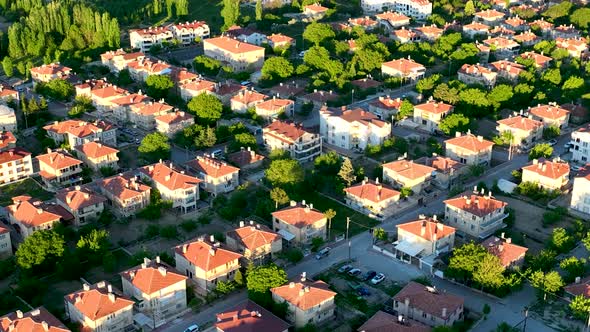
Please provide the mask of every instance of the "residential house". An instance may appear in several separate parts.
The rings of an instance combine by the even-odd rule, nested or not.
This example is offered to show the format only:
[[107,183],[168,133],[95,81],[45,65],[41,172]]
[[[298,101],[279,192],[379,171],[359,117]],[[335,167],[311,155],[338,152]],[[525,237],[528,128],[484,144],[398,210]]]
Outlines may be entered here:
[[31,153],[21,148],[17,147],[16,148],[0,149],[0,185],[11,183],[28,177],[34,173],[32,164]]
[[62,217],[58,214],[49,211],[46,205],[40,200],[31,198],[30,196],[17,196],[12,198],[13,204],[6,207],[10,224],[14,225],[17,229],[22,237],[25,238],[31,235],[36,231],[41,230],[48,230],[53,228],[55,224],[59,223]]
[[124,295],[135,301],[134,309],[142,313],[150,319],[146,325],[151,328],[155,328],[173,320],[182,315],[187,308],[187,296],[186,292],[187,280],[186,276],[176,273],[168,266],[161,261],[158,255],[153,261],[144,257],[144,262],[140,265],[120,273]]
[[242,146],[239,151],[227,155],[227,160],[234,165],[235,165],[241,169],[253,169],[262,166],[262,163],[265,158],[263,155],[257,153],[249,147],[246,149]]
[[262,46],[268,42],[266,35],[253,29],[240,27],[240,26],[235,25],[230,27],[225,33],[225,35],[236,40],[246,43],[258,46]]
[[199,185],[202,181],[195,177],[187,175],[184,171],[179,171],[174,168],[172,163],[165,163],[161,161],[158,163],[142,167],[138,169],[139,173],[142,178],[151,182],[153,187],[159,191],[163,200],[172,201],[172,207],[177,209],[184,213],[196,210],[199,197]]
[[113,101],[130,94],[127,90],[113,85],[107,85],[98,88],[92,89],[90,93],[93,106],[95,106],[100,117],[108,116],[112,116],[113,109],[118,106]]
[[149,58],[143,58],[143,59],[129,63],[127,68],[129,72],[132,79],[138,82],[145,82],[149,76],[156,75],[170,75],[172,72],[172,66],[165,62],[160,60],[154,61]]
[[0,317],[0,331],[21,332],[39,332],[43,331],[52,332],[71,332],[64,324],[43,307],[39,307],[28,312],[24,313],[21,310],[17,310]]
[[536,160],[538,159],[533,159],[532,164],[522,167],[522,181],[536,183],[541,187],[548,190],[559,190],[568,184],[569,178],[570,168],[568,163],[557,159],[552,161],[544,159]]
[[530,31],[526,31],[514,36],[513,39],[515,40],[519,43],[524,46],[529,46],[527,47],[533,46],[540,41],[540,37],[537,36],[537,35]]
[[7,131],[0,131],[0,152],[5,151],[9,149],[13,149],[16,147],[16,143],[17,139],[15,137],[11,132]]
[[590,277],[582,278],[578,276],[573,283],[567,285],[563,287],[567,300],[572,301],[576,296],[581,296],[587,299],[590,298]]
[[270,124],[263,128],[263,140],[267,150],[271,151],[275,149],[280,149],[288,151],[292,158],[301,162],[311,161],[321,154],[322,148],[322,139],[320,135],[307,131],[302,126],[290,122],[286,122],[279,120],[275,120]]
[[326,239],[326,231],[327,219],[325,215],[318,210],[313,208],[313,204],[306,204],[304,200],[299,204],[294,201],[290,201],[290,206],[272,213],[273,225],[273,230],[278,233],[288,242],[293,242],[298,245],[305,245],[310,244],[313,238],[319,238]]
[[180,88],[180,97],[184,100],[188,102],[193,98],[199,95],[204,93],[209,94],[213,94],[217,87],[217,83],[203,79],[204,78],[199,78],[195,80],[181,85],[180,84],[179,90]]
[[2,226],[0,226],[0,258],[3,259],[12,256],[12,248],[10,231],[9,229]]
[[53,63],[49,64],[44,64],[38,67],[34,67],[30,69],[30,73],[34,84],[41,82],[48,82],[55,79],[65,79],[72,74],[72,69],[68,67],[64,66],[59,63]]
[[570,142],[572,145],[569,150],[572,152],[572,161],[586,163],[590,160],[590,126],[586,125],[573,131],[571,134],[571,140]]
[[463,25],[462,30],[463,34],[467,36],[472,39],[476,38],[478,36],[485,36],[487,35],[489,30],[490,30],[490,26],[487,25],[479,22],[475,22],[465,25]]
[[546,69],[552,61],[553,59],[550,57],[544,55],[543,53],[539,54],[533,51],[528,51],[530,52],[525,52],[519,55],[523,59],[532,59],[534,62],[535,67],[541,69]]
[[136,104],[145,103],[152,101],[152,98],[143,94],[140,89],[140,92],[119,97],[112,100],[113,105],[112,112],[107,115],[119,124],[124,125],[130,122],[130,111],[131,107]]
[[391,5],[388,6],[389,8],[408,16],[414,19],[419,21],[423,21],[427,19],[432,13],[432,2],[425,0],[393,0]]
[[337,293],[330,290],[329,285],[322,281],[307,281],[303,276],[300,282],[291,282],[287,285],[271,288],[272,297],[275,302],[280,303],[287,303],[288,306],[286,319],[297,328],[301,328],[308,324],[313,324],[318,325],[327,320],[333,319],[336,306],[334,300]]
[[461,177],[468,174],[469,168],[464,164],[447,157],[440,156],[433,154],[433,157],[421,157],[413,162],[434,168],[435,168],[435,173],[432,178],[431,183],[435,186],[441,189],[449,189],[454,187],[461,182]]
[[362,325],[357,330],[357,332],[426,332],[430,332],[431,328],[416,321],[404,318],[403,316],[395,316],[380,310],[376,313]]
[[176,269],[193,281],[196,286],[196,291],[202,294],[206,294],[214,290],[218,282],[222,281],[224,282],[233,280],[236,272],[240,267],[239,261],[243,255],[225,249],[211,236],[208,242],[203,237],[180,245],[174,248],[175,255]]
[[195,42],[199,39],[201,40],[210,37],[210,29],[207,23],[203,21],[195,21],[189,22],[179,23],[173,24],[168,27],[172,32],[175,38],[179,40],[185,46]]
[[186,164],[196,175],[201,181],[203,189],[215,196],[221,193],[227,193],[236,189],[239,184],[239,168],[229,165],[226,163],[217,159],[205,155],[203,156],[197,156],[197,158],[186,163]]
[[419,125],[423,129],[431,133],[433,133],[439,129],[440,122],[454,110],[454,107],[451,105],[436,101],[431,98],[425,103],[414,106],[413,118],[413,122]]
[[173,111],[173,107],[169,105],[162,100],[158,102],[154,102],[152,101],[130,105],[129,121],[138,127],[145,130],[150,131],[154,129],[156,125],[155,122],[155,117],[159,116],[164,115]]
[[353,18],[349,18],[348,21],[348,25],[352,27],[357,26],[358,26],[364,29],[365,31],[374,29],[378,26],[378,22],[377,21],[372,19],[368,16],[364,16],[366,17]]
[[510,29],[505,27],[506,26],[494,26],[488,33],[488,37],[497,37],[512,38],[516,35],[516,31]]
[[533,143],[542,139],[543,127],[543,123],[539,121],[532,119],[532,117],[525,117],[516,115],[518,116],[510,116],[509,118],[498,120],[496,129],[499,134],[510,132],[512,141],[511,143],[517,146],[522,146],[527,147],[532,145]]
[[436,219],[436,215],[431,218],[428,218],[421,214],[417,220],[397,225],[397,241],[394,242],[395,255],[397,259],[409,263],[418,265],[421,270],[428,271],[432,271],[433,259],[443,253],[449,252],[453,251],[455,238],[455,228],[444,224]]
[[251,220],[248,225],[241,220],[239,227],[226,233],[226,242],[228,247],[235,252],[239,252],[243,254],[244,258],[252,262],[261,263],[267,262],[281,252],[282,248],[282,238],[280,235],[264,225],[256,224]]
[[521,268],[524,262],[525,255],[528,250],[528,248],[513,244],[511,238],[504,238],[504,233],[502,233],[502,237],[491,236],[480,244],[489,252],[500,259],[501,264],[506,268]]
[[568,126],[570,114],[570,111],[559,106],[555,103],[550,103],[547,105],[543,105],[539,104],[535,107],[529,107],[528,112],[532,115],[533,119],[543,122],[545,128],[551,126],[563,129]]
[[[75,97],[83,97],[92,98],[92,91],[103,88],[110,84],[104,79],[88,79],[83,82],[74,86],[75,90]],[[110,51],[114,53],[116,51]],[[101,57],[105,55],[104,53]]]
[[290,325],[269,311],[250,300],[247,300],[221,313],[216,314],[215,332],[234,332],[253,331],[276,332],[288,332]]
[[415,320],[432,327],[439,326],[452,326],[455,322],[459,322],[463,321],[464,299],[460,297],[447,292],[442,292],[433,287],[427,286],[411,281],[393,297],[393,309],[397,314],[407,318]]
[[89,142],[75,147],[76,154],[86,165],[95,171],[99,171],[104,168],[115,170],[118,170],[118,156],[119,150],[110,147],[99,142]]
[[246,87],[240,84],[234,83],[230,81],[225,82],[216,84],[216,87],[212,94],[217,97],[221,101],[224,106],[230,106],[232,96],[233,97],[242,91],[247,89]]
[[301,94],[305,89],[298,84],[293,82],[292,84],[284,84],[282,82],[275,86],[270,89],[270,94],[279,98],[287,99],[295,97]]
[[385,120],[390,119],[394,115],[398,113],[402,104],[402,99],[398,97],[394,99],[389,96],[380,96],[379,98],[369,102],[369,112],[370,112],[376,115],[378,119]]
[[175,91],[178,92],[179,91],[179,87],[183,85],[196,80],[200,78],[200,75],[189,71],[185,67],[180,67],[172,66],[169,74],[168,75],[173,83],[175,87]]
[[150,198],[151,188],[147,185],[143,183],[135,176],[129,173],[124,173],[97,181],[97,184],[102,194],[107,197],[110,205],[114,210],[115,213],[124,217],[128,217],[147,207],[150,203]]
[[336,146],[349,150],[356,149],[364,150],[370,145],[379,145],[391,135],[391,124],[378,119],[377,116],[360,108],[352,109],[347,109],[343,107],[339,109],[323,107],[320,111],[320,133],[324,141]]
[[255,108],[257,104],[261,103],[268,97],[265,95],[257,92],[253,90],[247,90],[241,91],[238,94],[231,98],[230,103],[232,111],[239,113],[246,113],[251,108]]
[[179,132],[190,126],[194,125],[195,121],[193,116],[191,114],[180,111],[173,112],[162,115],[155,117],[156,129],[159,132],[164,134],[170,138],[172,138]]
[[206,39],[203,44],[204,46],[204,55],[223,62],[230,66],[234,72],[253,71],[261,68],[264,62],[265,48],[243,42],[223,36],[221,37]]
[[573,39],[582,37],[581,36],[581,34],[579,30],[575,28],[573,24],[567,25],[561,24],[553,29],[552,31],[551,29],[551,36],[553,39],[562,38],[566,39],[569,38]]
[[15,132],[18,130],[17,123],[17,119],[15,111],[11,108],[7,106],[2,104],[0,107],[0,131],[6,131]]
[[475,65],[465,64],[458,70],[458,79],[464,83],[469,85],[478,84],[490,88],[494,86],[496,82],[496,78],[498,74],[485,67],[478,64]]
[[303,14],[308,17],[312,19],[319,19],[325,16],[329,8],[324,7],[316,3],[316,4],[307,5],[303,7]]
[[410,18],[403,14],[396,12],[386,11],[375,15],[377,20],[380,25],[389,30],[392,30],[404,26],[408,26],[410,23]]
[[503,23],[502,24],[505,28],[510,29],[516,31],[524,31],[527,27],[527,22],[521,18],[517,15],[516,16],[505,19]]
[[541,18],[536,20],[529,23],[530,28],[538,29],[544,36],[546,36],[550,35],[553,30],[554,24],[547,21],[546,22],[542,16]]
[[17,102],[20,100],[18,91],[14,90],[7,86],[3,84],[0,84],[0,102],[6,103],[10,101],[14,101]]
[[454,138],[449,139],[445,141],[445,156],[466,165],[490,165],[491,162],[493,142],[486,140],[481,136],[475,136],[468,131],[465,135],[461,135],[461,133],[457,132]]
[[285,48],[287,49],[295,45],[295,39],[294,39],[281,33],[277,34],[274,33],[269,36],[267,36],[267,40],[268,44],[272,49],[279,48]]
[[508,215],[505,211],[506,203],[496,199],[490,193],[486,195],[475,190],[472,194],[468,194],[445,200],[445,219],[446,223],[455,227],[460,231],[475,238],[485,238],[504,226],[503,221]]
[[560,49],[564,49],[568,51],[571,57],[580,58],[584,54],[588,53],[588,46],[586,38],[556,38],[555,40],[556,44],[556,48]]
[[138,52],[128,53],[121,49],[114,51],[108,51],[102,54],[101,55],[101,63],[112,71],[117,73],[122,70],[127,69],[128,65],[132,62],[141,60],[145,58],[145,54],[142,52]]
[[336,93],[331,90],[329,92],[323,91],[319,91],[316,89],[314,89],[314,92],[298,97],[299,104],[313,104],[313,111],[318,110],[329,102],[337,101],[341,97]]
[[[418,42],[422,41],[420,36],[417,32],[412,29],[406,29],[403,25],[400,29],[394,30],[390,32],[390,36],[393,40],[397,41],[402,44]],[[383,69],[382,67],[382,72],[385,73]]]
[[374,80],[370,76],[363,78],[354,80],[350,82],[354,89],[357,89],[368,93],[377,91],[377,89],[383,85],[380,81]]
[[570,209],[579,212],[581,212],[587,215],[590,215],[590,165],[587,164],[581,168],[576,175],[573,182],[572,196],[570,204]]
[[[284,114],[287,116],[293,116],[295,102],[289,99],[278,99],[273,96],[273,98],[256,104],[255,105],[256,114],[262,117],[267,118],[277,118],[280,114]],[[232,103],[235,101],[232,99]]]
[[480,22],[489,26],[497,26],[501,24],[504,20],[505,14],[496,10],[492,9],[487,9],[489,10],[486,10],[475,13],[474,17],[474,21],[479,22]]
[[416,62],[410,59],[401,58],[399,59],[383,63],[381,69],[383,75],[398,77],[405,79],[416,80],[424,76],[426,69],[423,65]]
[[518,80],[520,73],[526,70],[524,66],[517,63],[505,60],[501,60],[490,63],[491,68],[498,73],[498,77],[503,78],[512,82],[516,82]]
[[61,206],[71,214],[74,218],[75,225],[79,227],[84,225],[90,222],[98,220],[104,209],[104,204],[107,199],[103,196],[97,193],[88,185],[65,188],[60,190],[55,195],[57,204]]
[[425,25],[420,26],[422,27],[417,27],[414,29],[418,34],[421,40],[422,41],[429,42],[433,42],[437,40],[437,39],[441,37],[444,31],[443,29],[437,27],[437,26],[433,24],[429,26]]
[[141,29],[134,29],[129,31],[130,44],[132,48],[138,49],[142,52],[148,52],[152,46],[157,45],[161,45],[165,42],[171,42],[174,38],[173,31],[164,26],[159,27],[152,27]]
[[482,41],[484,44],[491,48],[491,50],[497,57],[506,58],[512,58],[518,55],[520,50],[520,44],[511,39],[508,39],[504,37],[493,37],[488,36],[488,38]]
[[66,316],[74,323],[81,324],[84,331],[99,332],[105,331],[120,332],[129,331],[133,329],[133,307],[135,302],[125,297],[104,280],[93,285],[83,284],[83,289],[79,291],[69,294],[64,297]]
[[45,185],[49,188],[58,188],[65,187],[76,184],[82,181],[82,174],[81,161],[72,157],[64,151],[59,150],[53,151],[48,149],[47,153],[36,157],[39,164],[39,173]]
[[363,213],[368,215],[372,215],[383,218],[391,215],[395,212],[394,210],[400,198],[400,192],[393,189],[386,185],[379,183],[377,178],[377,181],[364,180],[360,183],[344,189],[346,204],[354,209],[359,210]]
[[43,127],[47,132],[48,137],[58,144],[65,143],[72,148],[91,142],[97,141],[110,146],[117,146],[117,128],[109,122],[101,120],[96,120],[93,122],[89,122],[81,120],[65,120],[60,122],[56,121]]
[[417,194],[421,193],[423,189],[429,186],[433,174],[435,170],[435,168],[416,163],[411,160],[400,159],[399,160],[383,164],[383,181],[392,184],[394,188],[408,188]]

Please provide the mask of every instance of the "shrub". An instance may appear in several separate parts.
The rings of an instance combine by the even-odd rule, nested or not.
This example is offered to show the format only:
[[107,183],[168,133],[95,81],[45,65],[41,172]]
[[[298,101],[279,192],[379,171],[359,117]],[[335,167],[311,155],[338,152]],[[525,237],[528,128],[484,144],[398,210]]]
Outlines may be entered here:
[[177,237],[178,236],[178,232],[176,226],[172,225],[168,225],[163,227],[162,227],[159,232],[160,236],[167,239],[172,239]]
[[160,233],[160,229],[159,225],[156,225],[152,224],[147,227],[144,233],[144,236],[149,239],[149,238],[153,238],[159,235]]
[[188,232],[186,233],[194,231],[198,226],[197,221],[193,220],[184,220],[180,225],[183,231]]

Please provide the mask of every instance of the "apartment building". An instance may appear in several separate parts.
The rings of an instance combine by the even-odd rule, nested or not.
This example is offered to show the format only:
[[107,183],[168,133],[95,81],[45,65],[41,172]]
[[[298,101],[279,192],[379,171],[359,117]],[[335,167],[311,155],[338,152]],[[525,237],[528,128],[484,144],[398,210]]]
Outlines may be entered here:
[[553,60],[551,57],[547,56],[542,53],[540,54],[533,51],[528,51],[530,52],[525,52],[520,54],[521,59],[532,59],[534,62],[535,67],[539,69],[544,69],[548,67],[549,65]]
[[13,109],[5,105],[0,105],[0,131],[6,131],[15,132],[18,130],[16,113]]
[[197,156],[197,158],[186,163],[190,170],[194,172],[201,182],[203,189],[215,196],[221,193],[227,193],[236,189],[239,184],[239,168],[229,165],[225,162],[219,160],[206,155],[204,156]]
[[506,132],[510,132],[512,136],[512,144],[516,146],[521,146],[528,147],[533,145],[533,143],[542,139],[543,127],[543,123],[539,121],[532,119],[532,117],[525,117],[516,115],[518,116],[510,116],[509,118],[498,120],[496,129],[499,134]]
[[541,187],[548,190],[559,190],[568,184],[570,169],[569,164],[560,160],[555,160],[551,161],[543,159],[540,160],[534,159],[531,164],[522,168],[522,181],[536,183]]
[[404,318],[412,319],[432,327],[439,326],[451,326],[456,322],[461,322],[464,318],[464,298],[446,292],[440,291],[433,287],[427,286],[411,281],[402,289],[402,290],[393,297],[393,310]]
[[411,160],[400,159],[399,160],[383,164],[383,181],[386,183],[390,183],[395,188],[401,189],[402,188],[410,188],[413,192],[417,194],[421,193],[424,188],[430,186],[432,175],[435,171],[435,168],[416,163]]
[[186,285],[187,277],[183,275],[176,273],[168,266],[161,261],[159,255],[153,260],[144,257],[144,262],[140,265],[120,273],[122,283],[123,293],[125,296],[135,301],[134,309],[138,312],[142,313],[149,318],[148,327],[155,328],[173,320],[184,313],[187,308],[187,302]]
[[111,100],[112,106],[110,109],[111,112],[106,115],[115,121],[120,125],[127,125],[130,121],[130,110],[131,106],[136,104],[145,103],[152,101],[152,98],[143,94],[140,89],[140,92],[122,96]]
[[417,264],[421,269],[427,268],[426,261],[422,262],[423,258],[432,256],[436,257],[440,254],[452,251],[454,247],[455,235],[455,228],[443,224],[436,219],[436,215],[431,218],[420,215],[418,220],[413,221],[397,225],[397,241],[394,242],[396,258],[404,262]]
[[223,248],[211,235],[208,242],[203,237],[190,242],[185,243],[174,248],[175,255],[176,269],[185,275],[195,283],[197,292],[205,295],[215,289],[219,280],[224,282],[233,280],[236,272],[240,267],[239,261],[242,257],[242,255]]
[[320,110],[320,134],[325,142],[349,150],[362,150],[366,149],[368,145],[379,145],[391,135],[391,124],[378,119],[373,113],[368,112],[361,108],[352,109],[348,109],[344,106],[340,109],[324,107]]
[[226,243],[231,251],[243,253],[244,258],[250,261],[261,264],[269,261],[282,251],[282,236],[263,225],[257,224],[252,221],[248,223],[240,221],[239,227],[226,233]]
[[253,71],[261,68],[264,62],[265,49],[262,47],[242,42],[241,41],[222,36],[221,37],[206,39],[203,44],[204,46],[204,55],[223,62],[232,68],[234,72]]
[[60,188],[65,187],[79,183],[82,181],[82,161],[79,160],[72,157],[64,151],[60,150],[52,151],[48,149],[47,153],[36,157],[39,164],[39,173],[45,185],[49,188]]
[[496,78],[498,74],[485,67],[478,64],[475,65],[465,64],[458,70],[458,79],[462,82],[469,85],[478,84],[490,88],[494,86],[496,82]]
[[551,126],[563,129],[568,126],[570,115],[570,111],[559,106],[555,103],[548,103],[550,104],[543,105],[539,104],[534,107],[529,107],[528,112],[532,115],[533,119],[543,122],[545,128]]
[[83,163],[95,171],[99,171],[104,168],[115,170],[118,170],[118,156],[119,150],[110,147],[99,142],[91,142],[74,147],[78,158],[83,161]]
[[273,230],[278,233],[288,242],[292,242],[298,245],[306,245],[311,243],[312,239],[318,237],[326,240],[326,231],[327,219],[323,213],[318,210],[313,208],[313,204],[306,204],[304,200],[300,203],[291,200],[290,206],[272,213],[273,223]]
[[81,120],[65,120],[60,122],[56,121],[43,127],[47,132],[48,137],[58,144],[65,143],[72,148],[91,142],[98,141],[104,144],[112,146],[117,146],[117,128],[112,123],[102,120],[97,120],[93,122],[89,122]]
[[402,104],[402,98],[392,98],[389,96],[380,96],[378,99],[374,100],[369,103],[369,112],[374,114],[379,118],[377,119],[385,120],[389,119],[393,116],[398,113],[400,108]]
[[541,40],[541,38],[539,37],[534,33],[530,31],[526,31],[514,36],[513,39],[522,45],[528,47],[533,46]]
[[170,138],[172,138],[179,132],[190,126],[194,125],[195,121],[193,116],[191,114],[180,111],[173,112],[162,115],[155,117],[156,129],[159,132],[164,134]]
[[0,226],[0,259],[4,259],[13,255],[12,250],[11,238],[10,234],[10,230],[7,228]]
[[128,53],[121,49],[113,51],[108,51],[102,54],[101,55],[101,63],[112,71],[117,72],[117,73],[124,69],[126,69],[130,63],[135,61],[139,61],[145,58],[145,54],[142,52],[138,52]]
[[309,281],[302,277],[300,282],[291,282],[287,285],[271,288],[272,297],[275,302],[280,303],[286,302],[288,306],[286,319],[297,328],[301,328],[308,324],[319,324],[334,317],[335,310],[336,306],[334,300],[337,293],[330,290],[329,285],[322,281]]
[[401,59],[394,60],[387,62],[383,63],[381,69],[383,75],[398,77],[405,79],[416,80],[422,78],[425,74],[426,69],[423,65],[416,62],[410,59],[401,58]]
[[501,24],[504,20],[505,14],[496,10],[492,9],[487,9],[489,10],[486,10],[475,13],[474,17],[474,21],[479,22],[485,24],[489,26],[497,26]]
[[571,133],[571,146],[569,150],[572,152],[572,161],[586,163],[590,160],[590,127],[588,125],[577,129]]
[[152,101],[130,105],[129,121],[140,128],[148,131],[152,131],[156,126],[155,119],[156,117],[164,115],[173,111],[173,107],[169,105],[162,100],[156,102]]
[[288,151],[293,159],[303,162],[311,161],[321,154],[322,146],[322,139],[320,135],[306,131],[302,126],[290,122],[286,122],[279,120],[275,120],[263,129],[263,138],[266,148],[270,151],[280,149]]
[[432,133],[439,130],[439,126],[440,122],[454,110],[454,107],[451,105],[436,101],[431,98],[425,103],[414,106],[413,118],[413,122],[419,125],[422,129]]
[[141,52],[145,52],[149,51],[152,46],[157,45],[161,45],[165,42],[171,42],[174,37],[173,31],[166,27],[163,26],[159,27],[152,27],[141,29],[134,29],[129,31],[129,35],[131,47],[135,49],[139,49]]
[[103,332],[103,331],[116,332],[133,331],[133,306],[135,302],[125,297],[110,284],[105,281],[101,281],[93,285],[83,284],[83,289],[79,291],[69,294],[64,297],[65,311],[66,316],[74,323],[80,324],[85,331],[96,332]]
[[134,61],[129,63],[127,68],[129,72],[132,79],[138,82],[145,82],[149,76],[156,75],[171,75],[173,67],[167,63],[163,61],[159,60],[155,61],[149,58],[144,58],[140,60]]
[[429,42],[433,42],[437,40],[437,39],[441,37],[444,31],[443,29],[437,27],[437,26],[433,24],[431,25],[423,25],[419,27],[414,28],[418,35],[421,40],[422,41]]
[[82,186],[78,186],[62,189],[57,192],[55,196],[57,204],[61,206],[71,214],[74,218],[75,226],[79,227],[91,222],[98,220],[104,210],[104,206],[107,199],[103,196],[95,192],[92,188],[87,185]]
[[64,324],[43,307],[39,307],[28,312],[24,313],[20,310],[17,310],[0,317],[0,328],[2,331],[21,332],[35,332],[39,331],[58,332],[71,332]]
[[214,94],[217,88],[217,83],[203,79],[202,77],[184,84],[180,85],[179,89],[180,91],[180,96],[183,100],[188,102],[193,98],[199,95],[204,93],[209,94]]
[[178,39],[185,46],[189,45],[194,42],[198,39],[204,39],[209,38],[210,34],[210,29],[206,22],[202,21],[195,21],[190,22],[178,23],[168,26],[169,30],[171,30],[173,34],[174,38]]
[[29,196],[17,196],[12,198],[13,204],[6,207],[8,215],[9,222],[17,228],[23,238],[25,238],[31,235],[36,231],[41,230],[48,230],[53,228],[55,224],[59,223],[62,217],[61,215],[48,211],[47,205],[38,199],[34,199]]
[[567,50],[570,56],[577,58],[581,57],[588,52],[588,46],[586,38],[556,38],[555,40],[556,44],[556,48],[563,49]]
[[216,322],[215,324],[216,332],[238,332],[243,330],[250,331],[279,332],[288,332],[290,325],[286,322],[276,316],[269,311],[249,299],[223,312],[216,314]]
[[97,181],[97,185],[103,195],[107,197],[110,206],[116,214],[124,217],[128,217],[135,214],[149,205],[150,199],[151,188],[147,185],[143,183],[135,176],[129,173],[124,173]]
[[489,236],[499,229],[504,227],[503,221],[508,215],[505,211],[506,203],[496,199],[489,193],[486,195],[475,190],[473,193],[445,200],[445,222],[458,230],[472,237],[483,239]]
[[364,180],[360,183],[344,189],[346,197],[345,198],[346,204],[356,210],[358,210],[365,214],[372,215],[383,218],[392,215],[397,204],[400,198],[400,193],[386,185],[380,184],[377,178],[376,181]]
[[490,26],[487,25],[479,22],[473,22],[469,24],[467,24],[462,26],[462,30],[463,34],[472,39],[473,39],[478,36],[485,36],[487,35],[489,30],[490,30]]
[[575,177],[573,183],[572,196],[570,204],[570,209],[590,215],[590,167],[588,164],[583,167],[578,172]]
[[230,100],[230,104],[231,110],[237,113],[246,113],[251,108],[255,108],[259,104],[263,102],[268,96],[257,92],[253,90],[241,90],[237,95],[233,96]]
[[520,75],[525,70],[524,66],[517,63],[505,60],[501,60],[490,63],[490,68],[498,73],[498,77],[503,78],[512,82],[517,82]]
[[461,133],[457,132],[455,138],[452,138],[445,141],[445,156],[466,165],[490,165],[491,162],[493,142],[486,140],[481,136],[475,136],[468,131],[465,135],[461,135]]
[[15,137],[11,132],[7,131],[0,131],[0,152],[5,151],[9,149],[13,149],[16,147],[16,143],[17,139]]
[[273,98],[262,102],[255,105],[256,114],[262,117],[267,118],[275,118],[282,114],[288,116],[292,116],[294,113],[295,104],[293,100],[287,99],[283,99],[277,98],[273,96]]
[[423,324],[413,320],[393,315],[380,310],[376,313],[357,329],[357,331],[368,332],[380,332],[384,330],[392,332],[431,332],[431,328]]
[[34,67],[30,69],[30,73],[34,84],[41,82],[48,82],[55,79],[66,79],[73,73],[71,68],[64,66],[59,63],[52,63],[50,64],[44,64],[38,67]]
[[28,177],[33,174],[33,168],[31,156],[31,153],[21,148],[18,147],[14,148],[0,149],[0,185],[11,183]]
[[202,181],[195,177],[185,174],[185,171],[177,171],[171,162],[161,162],[154,164],[142,167],[138,169],[139,173],[142,178],[149,180],[152,184],[160,193],[163,200],[172,201],[172,207],[179,210],[183,213],[186,213],[197,209],[197,202],[199,199],[199,185]]
[[528,248],[513,244],[511,238],[505,238],[503,232],[501,237],[491,236],[480,244],[489,252],[500,259],[501,264],[506,268],[521,268],[524,262],[525,255],[528,250]]

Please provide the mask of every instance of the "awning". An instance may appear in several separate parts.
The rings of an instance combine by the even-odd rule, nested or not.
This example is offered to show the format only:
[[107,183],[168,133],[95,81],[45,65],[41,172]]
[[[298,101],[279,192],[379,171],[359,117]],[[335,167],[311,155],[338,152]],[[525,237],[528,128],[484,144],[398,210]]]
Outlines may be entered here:
[[295,235],[291,233],[286,230],[282,229],[283,230],[279,230],[278,232],[283,238],[284,239],[289,242],[295,238]]
[[398,243],[395,247],[395,249],[404,253],[412,257],[416,257],[416,255],[420,253],[423,249],[424,248],[421,248],[417,245],[412,243],[403,241],[403,242]]

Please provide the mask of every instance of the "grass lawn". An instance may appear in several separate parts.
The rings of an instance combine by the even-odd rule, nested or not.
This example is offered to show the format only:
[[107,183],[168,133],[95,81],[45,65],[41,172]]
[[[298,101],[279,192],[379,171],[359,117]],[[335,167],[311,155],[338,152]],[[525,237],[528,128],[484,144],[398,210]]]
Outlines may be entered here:
[[26,195],[43,200],[48,200],[54,196],[40,187],[34,180],[30,179],[25,179],[25,180],[0,187],[0,206],[6,206],[12,204],[12,197],[22,195]]
[[351,236],[367,231],[374,226],[378,225],[378,221],[355,211],[344,205],[323,196],[315,192],[308,194],[306,201],[313,204],[313,207],[323,212],[329,209],[333,209],[337,215],[333,218],[331,228],[331,237],[346,233],[346,218],[350,216],[350,227],[349,232]]

